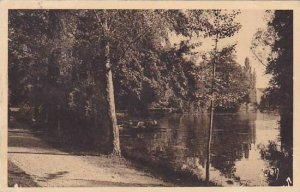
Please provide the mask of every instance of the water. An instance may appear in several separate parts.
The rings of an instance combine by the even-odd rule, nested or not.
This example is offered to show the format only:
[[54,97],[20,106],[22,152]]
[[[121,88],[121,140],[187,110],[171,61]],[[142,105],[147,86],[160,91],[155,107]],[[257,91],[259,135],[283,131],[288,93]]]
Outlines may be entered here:
[[[280,131],[278,123],[280,116],[274,113],[244,112],[243,113],[227,114],[215,114],[214,121],[211,150],[210,175],[212,181],[223,186],[231,185],[256,186],[264,186],[269,185],[274,174],[270,176],[270,169],[272,169],[270,162],[270,158],[263,158],[262,154],[263,150],[266,150],[271,140],[275,145],[280,147]],[[150,162],[160,163],[162,165],[168,165],[174,169],[192,173],[196,175],[201,179],[205,178],[206,147],[207,143],[209,122],[209,116],[205,114],[184,115],[172,114],[158,120],[159,129],[151,130],[140,130],[124,129],[122,132],[121,143],[125,152],[130,155],[144,160]]]

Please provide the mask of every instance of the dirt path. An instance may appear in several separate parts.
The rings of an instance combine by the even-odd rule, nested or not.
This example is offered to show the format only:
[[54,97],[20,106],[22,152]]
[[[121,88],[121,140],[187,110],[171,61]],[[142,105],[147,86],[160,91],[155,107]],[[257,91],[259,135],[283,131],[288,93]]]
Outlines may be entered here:
[[[14,127],[14,129],[9,129],[8,159],[11,164],[19,168],[26,177],[30,177],[35,184],[42,187],[66,187],[83,186],[87,187],[98,186],[170,186],[170,184],[166,183],[159,179],[155,178],[151,175],[135,168],[131,163],[123,159],[103,155],[97,156],[77,156],[61,151],[50,146],[32,133],[32,131],[18,127]],[[13,170],[9,170],[9,173],[13,173]],[[18,185],[22,187],[20,183]]]

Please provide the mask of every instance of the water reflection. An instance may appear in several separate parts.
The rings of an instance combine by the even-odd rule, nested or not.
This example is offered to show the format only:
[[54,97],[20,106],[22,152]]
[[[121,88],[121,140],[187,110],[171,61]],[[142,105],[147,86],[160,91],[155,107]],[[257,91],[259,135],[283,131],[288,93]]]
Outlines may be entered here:
[[[216,114],[214,118],[214,122],[211,151],[211,180],[221,185],[240,185],[261,186],[271,184],[270,180],[266,175],[264,171],[270,167],[270,163],[268,158],[262,156],[262,146],[267,145],[271,139],[279,143],[280,132],[278,126],[279,116],[275,114],[252,113],[221,114]],[[121,140],[124,151],[131,156],[148,161],[170,166],[174,169],[188,171],[203,179],[205,175],[206,149],[208,134],[209,118],[207,114],[195,115],[177,115],[175,114],[158,120],[160,129],[150,131],[130,130],[123,130]]]

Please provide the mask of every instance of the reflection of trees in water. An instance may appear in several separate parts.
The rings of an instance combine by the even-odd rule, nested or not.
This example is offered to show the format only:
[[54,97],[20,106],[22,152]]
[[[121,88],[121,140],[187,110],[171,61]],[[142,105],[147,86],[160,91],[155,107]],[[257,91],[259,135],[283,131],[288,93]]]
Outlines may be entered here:
[[292,183],[286,179],[290,178],[291,182],[293,179],[293,156],[292,158],[293,152],[293,118],[292,114],[285,113],[281,115],[280,124],[280,143],[276,141],[269,141],[269,145],[261,145],[259,146],[261,157],[269,162],[269,166],[267,170],[265,170],[265,175],[268,179],[269,185],[273,186],[292,185]]
[[163,129],[158,131],[150,132],[142,132],[136,135],[133,133],[128,133],[132,136],[121,139],[122,145],[127,154],[130,153],[135,156],[139,156],[141,158],[152,161],[159,161],[163,163],[173,164],[179,167],[187,163],[191,157],[199,158],[199,161],[202,166],[205,162],[205,154],[207,134],[207,129],[209,121],[208,116],[204,115],[203,116],[195,115],[172,115],[172,116],[162,119],[158,122]]
[[[191,170],[200,175],[205,166],[206,158],[206,145],[209,120],[208,116],[202,115],[175,115],[159,120],[160,127],[168,129],[145,132],[131,133],[130,137],[123,138],[121,141],[125,152],[130,152],[132,156],[141,158],[148,161],[152,161],[170,165],[173,167]],[[228,114],[224,115],[216,114],[213,136],[211,165],[222,173],[226,177],[235,180],[240,180],[236,175],[236,162],[244,158],[248,159],[251,148],[256,141],[256,127],[255,120],[274,121],[274,116],[265,114],[256,115],[256,113],[244,113],[240,114]],[[271,142],[265,146],[260,145],[260,152],[263,159],[269,163],[269,167],[267,168],[265,173],[268,177],[268,182],[272,185],[286,185],[286,179],[289,175],[292,181],[292,150],[291,141],[292,130],[291,117],[282,117],[280,123],[281,127],[281,142]],[[274,177],[274,173],[278,167],[279,171],[278,178]]]
[[[206,124],[208,124],[208,119],[205,115],[200,117],[199,115],[184,115],[182,116],[177,116],[176,119],[170,118],[167,121],[167,127],[171,128],[168,136],[166,136],[170,138],[169,145],[162,146],[167,154],[169,162],[174,162],[184,164],[187,160],[187,158],[192,157],[200,157],[200,163],[205,161],[204,157],[205,151],[205,144],[207,137]],[[154,146],[155,145],[161,145],[161,142],[155,142]]]
[[274,141],[269,141],[269,145],[261,145],[259,146],[261,157],[269,162],[269,166],[264,172],[270,185],[273,186],[279,186],[288,185],[287,180],[288,176],[292,181],[292,157],[290,153],[281,147],[280,148],[280,144]]
[[281,116],[280,123],[280,128],[281,142],[281,146],[286,150],[292,155],[293,151],[292,148],[293,150],[293,114],[291,114],[287,111],[283,111]]
[[235,164],[236,161],[242,159],[243,157],[247,159],[249,158],[249,152],[251,149],[251,145],[255,140],[255,127],[254,123],[256,116],[249,114],[242,114],[234,116],[220,117],[216,116],[215,121],[216,128],[222,129],[214,133],[212,150],[213,154],[211,164],[227,177],[232,178],[238,180],[239,178],[234,175],[236,171]]
[[[174,115],[159,121],[160,126],[167,129],[154,132],[144,132],[134,136],[122,140],[126,152],[130,151],[133,156],[142,158],[151,161],[165,163],[177,167],[184,167],[193,170],[201,175],[201,171],[205,167],[206,157],[206,144],[208,131],[209,119],[207,115],[182,115],[184,116]],[[235,162],[243,158],[248,158],[252,143],[255,142],[255,126],[254,122],[256,118],[255,114],[248,114],[234,114],[216,115],[213,135],[212,152],[211,165],[220,171],[224,176],[238,180],[238,178],[234,175],[235,171]]]

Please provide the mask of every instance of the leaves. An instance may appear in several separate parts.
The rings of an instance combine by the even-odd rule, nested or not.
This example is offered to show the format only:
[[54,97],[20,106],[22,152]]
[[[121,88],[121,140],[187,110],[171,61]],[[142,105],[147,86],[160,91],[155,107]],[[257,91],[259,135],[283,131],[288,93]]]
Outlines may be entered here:
[[[273,16],[269,19],[267,31],[263,31],[259,30],[254,38],[253,47],[256,52],[260,52],[262,56],[259,55],[258,58],[263,58],[266,68],[266,73],[272,75],[272,77],[269,83],[269,87],[266,92],[263,102],[267,102],[271,105],[286,109],[289,111],[292,111],[293,85],[293,41],[293,15],[292,11],[278,11],[273,12]],[[259,49],[259,48],[263,47],[263,50]]]
[[[198,58],[200,54],[194,50],[201,45],[201,38],[210,37],[222,39],[233,35],[241,26],[233,20],[239,11],[230,12],[222,10],[70,10],[66,11],[58,10],[28,11],[21,11],[11,11],[9,20],[10,26],[10,87],[12,91],[14,100],[31,100],[32,106],[38,104],[46,108],[50,105],[59,105],[64,110],[82,118],[91,118],[101,112],[103,108],[100,101],[104,96],[103,92],[104,62],[104,45],[106,41],[110,41],[110,60],[112,64],[115,93],[117,108],[130,110],[145,109],[150,106],[156,106],[178,108],[182,110],[189,110],[191,106],[206,107],[208,100],[211,66],[211,60],[215,55],[211,51],[201,64]],[[235,61],[234,53],[235,45],[230,45],[219,50],[217,54],[218,60],[218,73],[216,91],[231,99],[237,100],[243,96],[245,91],[238,89],[240,80],[243,76],[241,69]],[[183,39],[178,44],[172,45],[170,39],[170,33],[174,33]],[[200,38],[197,44],[190,40],[194,36]],[[104,22],[107,18],[107,29],[104,31]],[[41,97],[38,102],[37,97]]]

